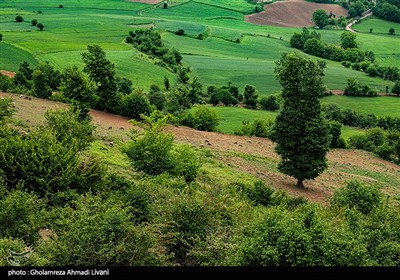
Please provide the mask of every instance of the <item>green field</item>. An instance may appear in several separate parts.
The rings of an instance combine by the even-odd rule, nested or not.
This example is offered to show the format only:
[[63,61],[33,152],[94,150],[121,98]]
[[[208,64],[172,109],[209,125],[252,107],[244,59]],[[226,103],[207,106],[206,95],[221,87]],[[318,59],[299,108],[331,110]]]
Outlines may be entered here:
[[[252,110],[243,108],[233,107],[209,107],[216,112],[219,119],[219,123],[218,130],[224,133],[228,134],[232,134],[240,129],[244,120],[250,121],[257,120],[274,120],[278,113],[269,111],[259,110]],[[360,134],[364,132],[364,130],[356,128],[346,126],[342,126],[342,137],[346,140],[350,137],[354,135]]]
[[[289,46],[290,36],[302,29],[254,25],[244,21],[245,14],[253,12],[255,6],[244,0],[216,0],[172,1],[173,5],[164,10],[161,6],[130,2],[123,0],[68,0],[62,1],[64,8],[59,8],[60,1],[41,1],[5,0],[0,2],[0,31],[3,35],[3,41],[0,45],[1,56],[0,69],[15,71],[24,59],[33,65],[43,61],[48,61],[58,69],[73,65],[82,66],[80,54],[85,51],[87,45],[94,43],[101,45],[105,49],[110,60],[115,63],[118,75],[124,76],[134,81],[134,87],[140,87],[146,90],[154,83],[160,84],[164,76],[168,76],[172,82],[176,80],[174,74],[154,64],[145,56],[141,55],[130,46],[124,43],[124,39],[132,29],[153,26],[160,30],[166,45],[180,50],[184,58],[183,62],[192,68],[194,75],[198,76],[205,87],[212,85],[225,85],[230,81],[242,89],[247,84],[255,85],[260,95],[276,93],[281,89],[274,76],[275,62],[283,52],[295,50]],[[377,61],[383,65],[397,65],[400,60],[397,35],[393,37],[380,35],[378,26],[375,33],[359,33],[358,38],[361,49],[371,49],[376,53]],[[325,82],[330,89],[344,89],[347,78],[354,77],[369,85],[377,88],[382,84],[379,79],[369,77],[362,73],[345,68],[337,62],[327,61]],[[321,30],[322,40],[333,43],[339,43],[341,31]],[[31,19],[36,19],[45,25],[45,29],[42,33],[30,24]],[[16,14],[22,15],[26,21],[20,23],[14,22]],[[185,36],[178,36],[173,33],[179,29],[185,29]],[[209,34],[205,40],[195,39],[202,32]]]
[[321,98],[321,103],[333,103],[338,104],[340,108],[345,109],[352,109],[358,112],[369,114],[374,114],[377,116],[387,116],[400,117],[400,97],[392,96],[368,97],[337,96],[334,95]]

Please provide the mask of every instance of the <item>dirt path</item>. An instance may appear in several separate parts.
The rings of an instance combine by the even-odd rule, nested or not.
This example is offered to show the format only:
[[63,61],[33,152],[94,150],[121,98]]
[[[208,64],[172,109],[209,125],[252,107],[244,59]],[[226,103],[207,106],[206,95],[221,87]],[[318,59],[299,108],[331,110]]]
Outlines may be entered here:
[[371,10],[370,9],[366,11],[364,16],[363,16],[358,20],[354,20],[347,25],[345,29],[348,31],[352,32],[356,32],[356,31],[352,29],[352,26],[360,20],[361,20],[372,15],[373,14]]
[[14,78],[16,73],[14,72],[9,71],[5,70],[0,70],[0,72],[1,74],[6,76],[10,78]]
[[[342,187],[351,179],[357,179],[370,184],[378,184],[385,193],[395,196],[400,195],[400,166],[380,159],[368,152],[357,150],[334,149],[327,154],[329,168],[320,176],[314,180],[309,180],[305,182],[307,189],[295,189],[295,180],[277,171],[279,157],[274,150],[275,144],[266,138],[238,136],[211,132],[198,131],[190,128],[177,126],[167,126],[166,131],[174,134],[177,142],[190,144],[200,149],[209,149],[213,151],[217,159],[234,170],[251,174],[263,181],[274,189],[283,190],[294,196],[303,196],[312,201],[326,204],[336,189]],[[29,99],[12,94],[0,92],[0,97],[12,97],[18,110],[15,116],[23,122],[28,118],[31,125],[40,124],[44,121],[43,114],[46,110],[57,108],[66,108],[66,104],[35,98]],[[93,122],[97,127],[96,131],[105,141],[119,138],[123,140],[128,139],[128,130],[135,127],[129,122],[129,118],[92,110]]]

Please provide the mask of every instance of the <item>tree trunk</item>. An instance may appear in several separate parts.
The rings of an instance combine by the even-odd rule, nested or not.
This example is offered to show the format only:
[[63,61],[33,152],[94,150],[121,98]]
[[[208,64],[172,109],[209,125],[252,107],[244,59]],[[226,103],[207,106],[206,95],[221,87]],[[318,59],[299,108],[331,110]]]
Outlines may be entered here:
[[296,187],[297,185],[298,188],[305,189],[305,187],[303,183],[303,179],[298,179]]

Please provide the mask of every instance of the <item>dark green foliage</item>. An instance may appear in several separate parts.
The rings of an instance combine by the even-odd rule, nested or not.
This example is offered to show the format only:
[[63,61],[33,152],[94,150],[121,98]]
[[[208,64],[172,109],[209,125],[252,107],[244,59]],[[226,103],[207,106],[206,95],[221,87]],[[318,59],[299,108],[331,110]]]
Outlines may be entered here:
[[95,108],[102,110],[106,110],[110,112],[114,112],[118,106],[118,102],[117,95],[118,87],[116,78],[115,73],[115,65],[110,61],[106,58],[106,54],[100,46],[95,44],[93,45],[88,45],[87,47],[88,53],[82,53],[82,59],[85,64],[84,72],[88,74],[92,82],[93,82],[97,85],[96,92],[99,97]]
[[0,101],[0,125],[8,118],[12,116],[14,114],[15,110],[15,105],[14,107],[12,98],[1,98]]
[[0,42],[3,41],[3,35],[4,34],[0,33]]
[[327,103],[329,104],[322,104],[321,109],[322,112],[324,112],[327,118],[327,119],[339,122],[340,123],[342,123],[343,119],[342,114],[340,107],[336,104],[332,103]]
[[325,10],[321,9],[319,9],[314,12],[312,16],[312,20],[315,24],[317,26],[322,29],[324,27],[329,24],[328,23],[329,16]]
[[366,186],[362,184],[358,181],[350,181],[346,186],[335,192],[333,197],[332,204],[336,206],[354,208],[364,214],[368,214],[376,207],[378,207],[382,199],[382,195],[376,187]]
[[215,106],[219,104],[220,103],[224,104],[225,106],[232,105],[236,105],[239,101],[243,100],[243,96],[239,93],[238,87],[234,86],[230,83],[229,82],[228,86],[223,86],[218,88],[214,86],[210,86],[207,91],[207,93],[210,99],[209,98],[209,103]]
[[219,123],[219,120],[217,115],[215,111],[209,108],[204,106],[201,106],[194,109],[194,110],[190,112],[186,112],[182,117],[179,124],[191,127],[199,130],[208,131],[216,131]]
[[76,140],[66,146],[62,143],[58,142],[57,138],[49,130],[43,130],[32,132],[26,136],[21,136],[17,134],[12,134],[0,139],[0,144],[2,148],[0,151],[0,168],[3,172],[5,181],[9,186],[14,188],[20,183],[24,183],[25,188],[35,192],[41,197],[49,197],[59,191],[63,191],[72,187],[76,178],[78,163],[78,146]]
[[161,91],[160,87],[156,85],[151,85],[150,90],[150,91],[147,96],[150,103],[150,104],[155,106],[157,110],[163,111],[166,101],[166,97],[165,94]]
[[328,125],[323,119],[321,115],[320,103],[318,99],[320,92],[324,90],[322,80],[321,70],[316,63],[302,57],[298,54],[294,53],[285,53],[277,63],[275,71],[277,77],[283,88],[282,92],[283,106],[279,114],[276,118],[272,134],[273,141],[277,143],[276,151],[281,157],[281,161],[279,164],[279,170],[288,175],[295,177],[298,180],[297,187],[303,187],[303,181],[307,179],[312,179],[316,177],[326,169],[327,165],[326,154],[329,149],[330,138]]
[[375,148],[374,153],[384,160],[388,160],[388,161],[392,160],[393,156],[395,153],[395,147],[386,142],[381,145]]
[[15,19],[17,23],[18,22],[23,22],[24,20],[22,16],[21,15],[17,15]]
[[62,80],[60,89],[63,93],[65,97],[87,104],[95,105],[96,101],[95,90],[95,85],[79,70],[77,66],[72,66],[74,67],[64,69],[62,76]]
[[247,107],[251,109],[256,109],[257,105],[257,101],[258,95],[256,92],[256,88],[254,86],[250,85],[246,85],[244,89],[243,98],[244,96],[244,103],[246,106]]
[[388,32],[390,35],[394,35],[395,33],[395,29],[392,27],[391,27]]
[[74,112],[72,108],[69,110],[65,110],[47,111],[45,114],[46,123],[45,126],[51,130],[54,134],[59,142],[64,144],[66,146],[73,144],[73,145],[77,144],[79,150],[85,149],[94,139],[93,133],[95,128],[91,123],[91,118],[82,120],[80,118],[80,112]]
[[136,91],[132,93],[127,95],[122,96],[121,101],[120,108],[121,106],[120,114],[130,117],[134,119],[138,120],[142,117],[139,116],[142,114],[147,116],[151,113],[151,109],[149,101],[146,97],[145,94],[139,91]]
[[371,88],[367,85],[362,84],[357,80],[353,78],[351,78],[347,80],[347,85],[345,89],[343,94],[345,95],[354,96],[367,96],[372,97],[377,96],[377,92],[376,90]]
[[350,17],[362,16],[362,13],[367,10],[367,9],[364,4],[360,1],[356,1],[352,3],[351,3],[350,7],[349,12]]
[[124,94],[130,94],[132,91],[132,85],[133,85],[132,81],[126,78],[116,77],[117,84],[118,88],[118,92]]
[[270,95],[268,96],[263,96],[258,99],[258,103],[262,110],[273,111],[279,110],[280,106],[279,107],[278,99],[276,95]]
[[396,1],[379,0],[373,10],[374,15],[386,20],[396,22],[400,22],[400,4]]
[[374,147],[374,145],[370,140],[369,142],[367,138],[365,135],[361,134],[362,135],[354,135],[348,138],[348,147],[354,149],[360,149],[368,151],[373,151]]
[[398,97],[400,94],[400,81],[396,81],[395,85],[393,87],[391,92],[397,95]]
[[34,250],[29,251],[28,248],[31,244],[27,244],[20,239],[6,238],[0,238],[0,266],[4,267],[5,266],[43,266],[48,265],[48,260],[38,255]]
[[52,242],[42,243],[39,249],[51,259],[53,265],[83,265],[87,266],[144,265],[144,264],[153,265],[159,264],[158,252],[152,250],[154,243],[150,232],[143,228],[142,229],[132,226],[131,222],[133,217],[129,212],[130,208],[126,206],[118,199],[113,198],[103,199],[97,196],[86,195],[79,198],[75,203],[74,208],[68,209],[61,214],[62,225],[61,230],[62,234],[58,237],[56,242]]
[[175,34],[180,36],[184,35],[185,32],[184,29],[177,29],[179,30],[175,31]]
[[307,40],[311,38],[316,38],[318,41],[321,37],[321,34],[314,31],[310,32],[305,26],[302,31],[302,33],[293,33],[295,34],[291,37],[290,44],[291,46],[302,50],[304,49],[304,45]]
[[341,35],[341,46],[343,49],[356,48],[358,47],[356,40],[357,35],[355,33],[349,32],[343,32]]
[[43,31],[45,27],[44,24],[40,23],[38,23],[37,26],[40,31]]
[[0,236],[3,238],[18,238],[26,242],[31,244],[39,238],[38,232],[40,228],[44,226],[42,209],[44,208],[44,202],[33,195],[20,190],[16,190],[7,193],[7,195],[0,200],[0,229],[1,227]]
[[245,190],[246,192],[247,197],[256,205],[268,206],[271,205],[272,201],[272,195],[274,192],[271,188],[267,187],[262,181],[256,181],[253,186],[252,188],[248,188]]
[[345,148],[345,142],[341,136],[341,129],[342,125],[340,122],[332,120],[333,121],[329,121],[330,130],[331,140],[330,147],[333,148]]
[[167,89],[167,92],[170,88],[170,82],[167,76],[165,76],[164,79],[164,87],[166,91]]
[[36,26],[38,23],[39,22],[35,19],[34,18],[31,22],[32,27],[33,26]]
[[50,86],[48,84],[48,76],[46,73],[39,69],[35,70],[34,71],[32,77],[33,84],[32,89],[33,95],[37,97],[46,99],[50,97],[52,94],[52,90]]
[[13,80],[7,76],[0,73],[0,91],[4,91],[5,92],[12,88],[13,84]]
[[163,62],[165,66],[169,67],[173,71],[178,73],[181,68],[182,68],[181,63],[182,57],[178,50],[174,49],[169,49],[165,47],[161,39],[161,36],[159,32],[152,28],[147,29],[137,29],[128,33],[132,39],[126,40],[128,43],[132,44],[135,48],[144,53],[158,58]]
[[14,85],[19,86],[26,87],[24,88],[29,88],[31,87],[33,71],[30,67],[29,63],[25,61],[21,63],[17,72],[13,80],[14,84]]
[[268,137],[268,139],[271,135],[271,130],[274,123],[270,120],[266,121],[262,120],[254,120],[250,122],[251,121],[244,120],[240,129],[240,130],[234,132],[234,134],[239,135],[253,136],[262,137]]
[[186,197],[183,199],[175,202],[175,204],[172,209],[172,214],[173,226],[171,230],[175,233],[175,235],[169,247],[170,252],[174,253],[175,260],[181,265],[193,265],[192,261],[188,253],[193,247],[198,239],[203,240],[206,238],[209,227],[211,227],[211,215],[205,204],[190,197]]

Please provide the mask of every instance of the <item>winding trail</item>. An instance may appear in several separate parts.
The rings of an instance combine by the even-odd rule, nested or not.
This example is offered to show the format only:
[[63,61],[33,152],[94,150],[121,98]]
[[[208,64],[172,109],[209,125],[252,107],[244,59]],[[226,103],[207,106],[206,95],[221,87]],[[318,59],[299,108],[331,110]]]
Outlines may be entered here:
[[362,17],[357,20],[354,20],[347,25],[345,29],[348,31],[353,32],[355,33],[356,31],[352,29],[352,25],[353,25],[358,22],[358,21],[366,18],[372,15],[373,14],[371,10],[372,9],[370,9],[366,11]]

